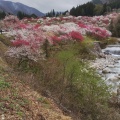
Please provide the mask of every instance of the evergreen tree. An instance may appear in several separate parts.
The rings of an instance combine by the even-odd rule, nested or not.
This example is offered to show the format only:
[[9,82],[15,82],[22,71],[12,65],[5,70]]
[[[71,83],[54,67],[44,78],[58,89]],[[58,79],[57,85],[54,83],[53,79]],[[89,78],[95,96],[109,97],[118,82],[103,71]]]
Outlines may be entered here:
[[70,11],[70,14],[74,16],[75,16],[75,11],[76,13],[75,9],[76,10],[74,6]]
[[55,12],[53,8],[52,16],[55,17]]
[[85,12],[83,8],[81,10],[81,16],[84,16],[85,14]]
[[1,11],[0,14],[0,19],[4,19],[6,15],[7,14],[3,11]]
[[56,17],[60,16],[60,13],[58,11],[56,14]]
[[17,16],[20,20],[21,19],[24,17],[22,12],[20,11],[18,11]]
[[101,0],[93,0],[91,1],[95,4],[102,4]]
[[107,4],[104,4],[103,7],[102,14],[105,14],[107,11]]
[[97,4],[94,9],[94,15],[102,15],[103,7],[103,5]]
[[94,10],[95,6],[92,2],[88,2],[88,3],[75,7],[77,8],[73,7],[70,11],[70,14],[74,16],[84,16],[82,15],[89,16],[93,16],[94,14]]
[[19,19],[22,19],[26,17],[29,18],[36,18],[38,17],[34,14],[29,15],[24,13],[20,11],[18,11],[17,16]]

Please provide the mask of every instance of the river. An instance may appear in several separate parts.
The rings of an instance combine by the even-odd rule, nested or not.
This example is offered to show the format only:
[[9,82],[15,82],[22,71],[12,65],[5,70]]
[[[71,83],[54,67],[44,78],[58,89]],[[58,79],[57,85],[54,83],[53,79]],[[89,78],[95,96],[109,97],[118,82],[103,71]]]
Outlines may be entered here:
[[102,78],[103,79],[104,79],[107,85],[111,86],[111,87],[110,91],[115,93],[119,92],[117,91],[120,90],[120,45],[118,44],[114,45],[109,45],[104,49],[102,49],[102,51],[105,55],[105,56],[101,58],[97,58],[96,60],[92,61],[92,63],[91,67],[95,68],[99,74]]

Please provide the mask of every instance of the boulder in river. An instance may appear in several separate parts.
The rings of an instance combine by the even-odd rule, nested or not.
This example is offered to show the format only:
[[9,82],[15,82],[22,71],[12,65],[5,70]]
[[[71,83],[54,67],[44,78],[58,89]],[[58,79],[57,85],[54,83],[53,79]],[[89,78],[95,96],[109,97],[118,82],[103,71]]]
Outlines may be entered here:
[[111,72],[110,68],[107,67],[103,69],[102,72],[102,73],[106,74],[107,73],[111,73]]

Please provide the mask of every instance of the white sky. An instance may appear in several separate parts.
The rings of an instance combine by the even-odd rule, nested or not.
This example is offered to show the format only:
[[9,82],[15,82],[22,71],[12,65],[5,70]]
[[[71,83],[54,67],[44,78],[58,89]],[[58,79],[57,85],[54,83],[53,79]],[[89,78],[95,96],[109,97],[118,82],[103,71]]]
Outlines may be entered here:
[[29,6],[32,7],[33,7],[44,13],[51,11],[53,9],[56,11],[61,11],[70,10],[74,5],[76,7],[78,5],[83,4],[89,1],[92,1],[90,0],[5,0],[8,1],[19,2]]

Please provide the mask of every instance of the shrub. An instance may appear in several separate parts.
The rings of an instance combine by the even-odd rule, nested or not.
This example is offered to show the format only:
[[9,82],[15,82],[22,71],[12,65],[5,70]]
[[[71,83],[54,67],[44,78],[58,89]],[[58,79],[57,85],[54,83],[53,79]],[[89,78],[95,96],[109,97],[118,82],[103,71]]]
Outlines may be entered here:
[[108,90],[107,92],[107,87],[103,81],[101,79],[95,72],[93,69],[89,68],[86,62],[78,58],[78,54],[79,52],[74,47],[68,48],[64,50],[58,51],[54,57],[50,57],[45,61],[41,65],[40,69],[36,77],[37,77],[37,85],[38,89],[41,89],[45,95],[48,90],[50,94],[48,96],[52,98],[56,101],[58,102],[56,103],[63,106],[68,110],[69,110],[75,115],[81,117],[81,114],[84,120],[88,120],[89,115],[93,120],[103,120],[98,118],[98,116],[100,116],[103,114],[106,116],[106,113],[101,112],[107,107],[107,101],[109,97]]
[[112,33],[112,36],[116,37],[120,37],[120,14],[116,19],[112,20],[110,25],[109,28]]
[[110,38],[100,42],[100,46],[102,49],[106,48],[107,45],[110,45],[118,43],[118,40],[114,37],[112,37]]
[[[75,48],[78,52],[78,56],[82,59],[85,59],[90,60],[91,59],[95,59],[96,56],[95,55],[94,53],[97,52],[95,51],[94,50],[94,44],[95,40],[89,37],[85,37],[85,40],[80,43],[78,43],[74,45],[74,50]],[[93,54],[93,50],[94,52]]]
[[97,120],[97,116],[100,114],[100,110],[97,111],[96,109],[98,104],[106,106],[108,93],[107,92],[107,88],[103,81],[97,76],[94,70],[90,69],[87,65],[87,63],[85,63],[82,61],[76,58],[76,57],[73,52],[69,51],[61,51],[58,55],[58,59],[60,60],[63,73],[61,74],[63,75],[61,80],[62,84],[61,86],[62,86],[60,93],[60,98],[59,96],[60,103],[62,103],[66,108],[71,110],[71,111],[79,116],[81,112],[83,115],[89,116],[90,115],[92,119],[93,119]]

